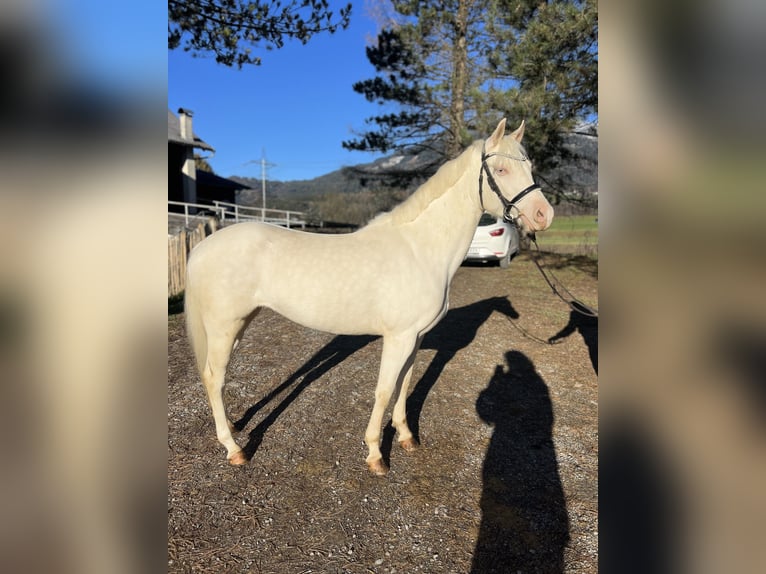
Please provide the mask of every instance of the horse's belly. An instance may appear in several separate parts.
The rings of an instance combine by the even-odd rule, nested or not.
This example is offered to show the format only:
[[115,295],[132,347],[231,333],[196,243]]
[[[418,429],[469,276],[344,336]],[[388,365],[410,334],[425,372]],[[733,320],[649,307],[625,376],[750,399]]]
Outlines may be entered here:
[[311,282],[304,284],[303,291],[283,288],[275,290],[266,305],[291,320],[310,328],[337,334],[359,335],[364,334],[378,335],[411,329],[421,330],[432,324],[441,313],[444,305],[444,298],[413,286],[381,281],[363,284],[346,280],[331,283],[315,278]]
[[340,335],[350,335],[381,334],[378,326],[372,321],[363,316],[349,316],[341,309],[326,308],[320,311],[305,307],[298,309],[291,305],[285,306],[275,305],[270,307],[287,318],[308,328]]
[[269,307],[293,321],[313,329],[339,334],[383,334],[414,328],[422,328],[431,323],[443,308],[445,289],[438,279],[431,275],[412,257],[406,244],[389,239],[385,242],[364,240],[350,236],[325,237],[253,226],[252,230],[259,235],[257,246],[250,251],[242,267],[248,269],[256,305]]

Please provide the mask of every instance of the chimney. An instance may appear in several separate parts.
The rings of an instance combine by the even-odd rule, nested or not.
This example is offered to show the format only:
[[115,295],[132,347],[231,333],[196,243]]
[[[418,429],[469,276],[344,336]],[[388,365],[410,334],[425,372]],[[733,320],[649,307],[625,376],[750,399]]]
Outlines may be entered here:
[[[181,170],[182,174],[184,201],[190,203],[196,203],[197,199],[196,194],[196,167],[193,155],[193,149],[192,145],[184,145],[184,158]],[[192,127],[192,111],[182,108],[178,109],[180,128],[180,135],[182,140],[193,144],[194,138]]]
[[192,119],[193,111],[182,108],[179,108],[178,111],[180,123],[180,134],[182,139],[190,141],[194,139],[192,127]]

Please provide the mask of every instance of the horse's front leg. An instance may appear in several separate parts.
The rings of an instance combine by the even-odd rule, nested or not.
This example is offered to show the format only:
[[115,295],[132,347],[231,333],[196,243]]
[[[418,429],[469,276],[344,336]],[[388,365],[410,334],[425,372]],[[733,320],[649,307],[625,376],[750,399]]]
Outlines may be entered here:
[[399,381],[411,374],[411,368],[417,346],[417,336],[413,334],[404,334],[395,336],[385,336],[383,340],[383,348],[379,376],[375,392],[375,401],[370,420],[365,433],[365,441],[368,447],[369,451],[366,461],[369,469],[374,475],[383,476],[387,474],[388,469],[382,458],[380,447],[381,429],[383,414]]
[[409,361],[409,365],[403,378],[399,394],[392,413],[392,423],[398,434],[398,440],[402,448],[409,453],[415,451],[419,445],[407,423],[406,408],[407,396],[414,365],[414,358],[425,336],[421,336],[417,339],[415,347],[412,353],[412,360]]

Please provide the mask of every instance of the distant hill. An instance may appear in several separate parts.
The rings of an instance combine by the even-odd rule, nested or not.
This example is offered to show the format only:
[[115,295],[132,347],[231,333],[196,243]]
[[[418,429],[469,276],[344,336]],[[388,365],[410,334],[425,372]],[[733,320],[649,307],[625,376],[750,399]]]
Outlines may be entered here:
[[[346,176],[344,170],[337,170],[310,180],[294,180],[288,181],[270,180],[266,181],[267,198],[280,199],[309,200],[321,195],[334,192],[354,193],[363,190],[363,183],[357,178]],[[252,203],[260,204],[262,191],[262,180],[255,178],[236,176],[231,176],[230,179],[249,186],[252,190],[242,192],[243,198],[252,197]]]
[[[426,150],[415,153],[399,152],[373,162],[343,168],[310,180],[298,180],[288,181],[266,180],[267,206],[284,209],[291,209],[313,213],[317,218],[362,223],[377,212],[388,209],[403,199],[438,168],[441,161],[438,153]],[[597,124],[584,124],[565,136],[564,153],[553,161],[553,168],[538,174],[542,180],[543,187],[582,202],[583,198],[594,197],[598,190],[598,147]],[[238,202],[245,205],[261,205],[262,183],[260,179],[237,176],[228,177],[253,189],[238,192]],[[400,174],[410,177],[414,173],[423,175],[406,186],[392,187],[381,182],[395,180]],[[344,214],[341,203],[365,203],[364,207],[357,208],[354,215]]]

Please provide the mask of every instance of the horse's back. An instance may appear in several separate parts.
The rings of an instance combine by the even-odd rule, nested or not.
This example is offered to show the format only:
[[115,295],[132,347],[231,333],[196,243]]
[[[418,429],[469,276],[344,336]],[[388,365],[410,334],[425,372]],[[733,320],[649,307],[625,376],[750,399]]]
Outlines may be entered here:
[[195,248],[189,263],[189,282],[204,284],[205,290],[238,313],[245,313],[259,306],[267,306],[294,321],[314,329],[343,334],[379,334],[403,328],[420,317],[440,310],[441,302],[436,302],[432,279],[413,257],[412,250],[400,237],[364,229],[351,234],[329,235],[303,232],[260,223],[242,223],[220,230],[206,239]]

